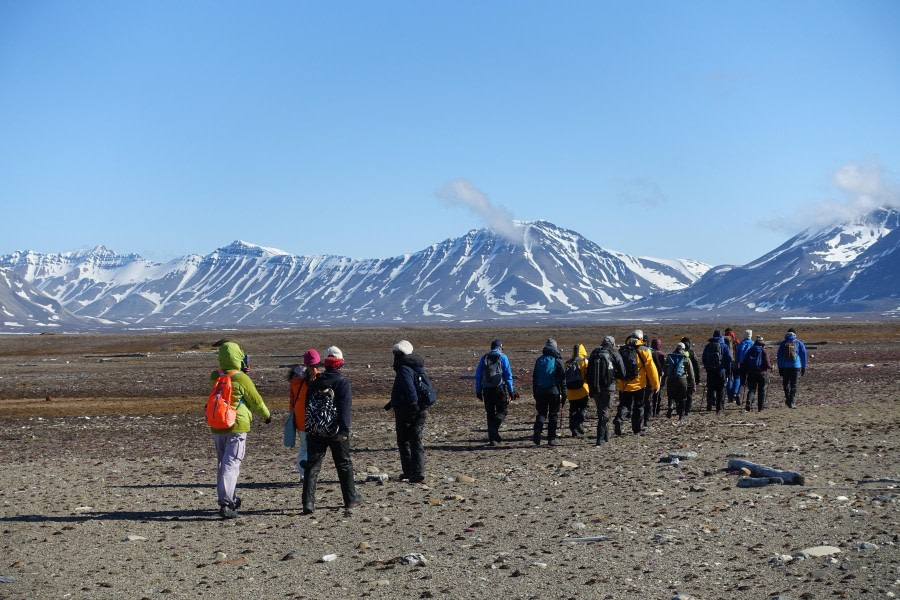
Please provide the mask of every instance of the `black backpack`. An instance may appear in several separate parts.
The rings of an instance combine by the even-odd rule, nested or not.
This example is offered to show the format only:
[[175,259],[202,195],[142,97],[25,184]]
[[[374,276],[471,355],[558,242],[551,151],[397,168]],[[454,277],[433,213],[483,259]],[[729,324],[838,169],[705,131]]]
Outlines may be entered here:
[[582,388],[584,384],[584,378],[580,367],[581,361],[580,359],[574,359],[566,364],[565,376],[566,388],[570,390],[576,390]]
[[623,376],[618,378],[629,381],[637,377],[639,372],[638,361],[639,360],[637,347],[629,344],[626,344],[620,347],[619,352],[624,364],[625,370]]
[[491,352],[484,355],[481,382],[482,389],[495,389],[500,387],[503,383],[502,364],[500,353]]
[[334,400],[334,390],[330,387],[318,387],[307,391],[305,427],[306,433],[319,437],[331,437],[337,434],[339,427],[337,410]]
[[723,367],[723,355],[722,344],[716,340],[708,343],[704,350],[703,355],[704,366],[707,371],[720,371]]
[[749,372],[758,374],[758,373],[762,372],[764,350],[762,346],[754,345],[747,352],[744,358],[744,362],[747,366]]
[[425,372],[416,372],[415,383],[419,409],[426,409],[434,405],[437,398],[437,393],[435,388]]
[[615,379],[615,364],[608,350],[598,347],[592,351],[588,361],[587,374],[587,379],[590,393],[595,394],[600,391],[607,390],[611,386]]

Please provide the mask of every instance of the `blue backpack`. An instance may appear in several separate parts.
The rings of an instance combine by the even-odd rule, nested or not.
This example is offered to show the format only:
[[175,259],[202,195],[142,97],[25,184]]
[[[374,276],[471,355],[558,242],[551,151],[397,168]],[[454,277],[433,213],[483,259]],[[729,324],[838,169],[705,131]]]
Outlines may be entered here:
[[681,378],[685,375],[684,363],[687,357],[682,353],[676,352],[668,355],[667,358],[667,366],[666,373],[667,377]]
[[544,355],[537,359],[535,366],[535,382],[538,387],[548,389],[552,389],[557,387],[557,382],[554,376],[556,369],[556,358],[550,355]]

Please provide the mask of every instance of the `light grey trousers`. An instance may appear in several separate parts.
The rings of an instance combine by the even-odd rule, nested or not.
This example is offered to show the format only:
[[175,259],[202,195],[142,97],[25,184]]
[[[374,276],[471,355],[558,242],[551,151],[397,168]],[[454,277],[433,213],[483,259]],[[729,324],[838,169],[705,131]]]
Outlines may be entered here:
[[233,506],[235,501],[235,490],[240,471],[241,464],[244,458],[247,433],[228,433],[226,434],[213,434],[217,457],[217,485],[218,505],[224,505]]

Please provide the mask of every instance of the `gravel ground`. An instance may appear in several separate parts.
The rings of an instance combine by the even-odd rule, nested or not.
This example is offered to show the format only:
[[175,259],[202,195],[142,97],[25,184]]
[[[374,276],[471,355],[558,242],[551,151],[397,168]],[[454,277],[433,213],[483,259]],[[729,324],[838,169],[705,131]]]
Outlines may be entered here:
[[[527,384],[536,353],[549,334],[565,349],[574,340],[593,346],[606,330],[623,339],[627,328],[508,328],[501,333],[523,391],[504,428],[505,445],[487,447],[483,413],[465,378],[496,331],[470,328],[229,333],[251,353],[252,375],[275,413],[273,425],[254,424],[239,484],[243,505],[239,519],[224,522],[216,514],[213,446],[200,414],[216,334],[156,334],[105,336],[30,336],[0,340],[0,448],[8,465],[0,471],[1,598],[154,598],[252,595],[261,598],[387,597],[534,598],[887,598],[900,593],[900,469],[898,465],[898,326],[891,324],[801,325],[800,338],[818,343],[795,410],[786,409],[776,384],[764,412],[695,413],[684,426],[658,418],[645,436],[624,435],[601,449],[584,439],[563,438],[560,447],[534,446],[529,439],[533,409]],[[286,396],[283,368],[310,345],[322,349],[333,342],[343,347],[355,390],[353,456],[364,506],[343,511],[335,471],[325,462],[314,516],[302,516],[293,452],[280,444]],[[392,417],[380,409],[391,385],[389,346],[403,336],[424,353],[442,395],[426,426],[427,485],[366,481],[367,472],[399,472]],[[741,488],[726,466],[732,456],[805,475],[806,485]],[[667,325],[647,334],[664,337],[666,350],[685,332],[701,344],[712,327]],[[823,557],[795,558],[803,549],[831,545],[838,551]],[[696,451],[696,458],[668,463],[672,451]],[[754,326],[776,339],[786,324]]]

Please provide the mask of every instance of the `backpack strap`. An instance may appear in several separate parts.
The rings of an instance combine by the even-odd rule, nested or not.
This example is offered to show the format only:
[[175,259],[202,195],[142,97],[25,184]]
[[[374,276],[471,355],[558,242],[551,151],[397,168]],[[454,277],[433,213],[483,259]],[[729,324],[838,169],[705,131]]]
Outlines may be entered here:
[[[227,376],[233,380],[233,376],[237,373],[241,371],[237,370],[233,370],[226,373],[219,367],[218,372],[220,377]],[[236,411],[240,407],[243,401],[243,396],[240,397],[238,404],[234,408]]]

